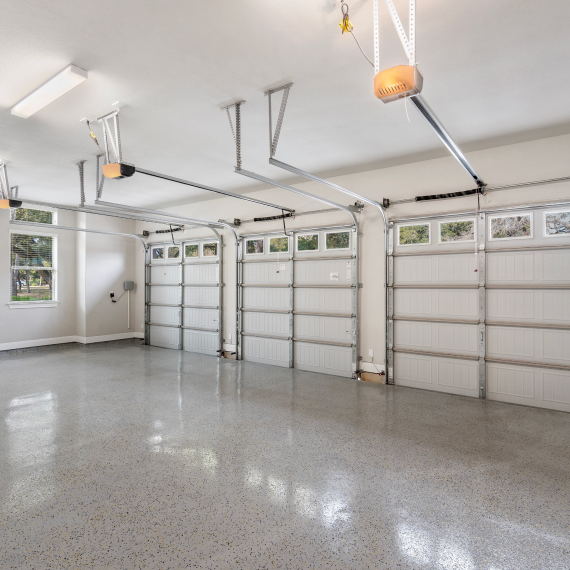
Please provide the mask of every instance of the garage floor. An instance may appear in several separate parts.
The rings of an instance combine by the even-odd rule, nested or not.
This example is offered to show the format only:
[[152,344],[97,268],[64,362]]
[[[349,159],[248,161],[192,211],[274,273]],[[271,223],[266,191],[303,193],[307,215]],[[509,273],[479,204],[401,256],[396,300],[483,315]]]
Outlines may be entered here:
[[364,383],[327,376],[141,346],[139,341],[122,342],[0,356],[0,567],[4,569],[261,568],[420,568],[509,570],[570,568],[570,414]]

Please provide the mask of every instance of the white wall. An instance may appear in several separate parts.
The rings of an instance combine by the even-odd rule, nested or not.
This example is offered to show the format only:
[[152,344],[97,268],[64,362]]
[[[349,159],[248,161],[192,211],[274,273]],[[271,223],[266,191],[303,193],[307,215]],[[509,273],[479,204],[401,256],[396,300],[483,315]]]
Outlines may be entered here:
[[[452,156],[449,157],[332,178],[334,182],[378,201],[387,198],[398,200],[424,194],[436,194],[473,188],[470,178]],[[570,175],[570,135],[566,135],[469,153],[468,158],[489,187],[566,176]],[[360,281],[365,285],[361,292],[360,316],[361,334],[361,356],[368,360],[368,349],[374,349],[374,363],[382,364],[385,343],[384,248],[382,217],[379,212],[367,205],[359,218],[361,237],[361,268]],[[240,218],[244,220],[280,213],[261,206],[231,198],[219,198],[166,209],[173,213],[211,220]],[[570,182],[492,193],[482,200],[482,207],[491,208],[535,202],[570,200]],[[234,239],[229,231],[223,231],[225,242],[224,336],[227,345],[230,333],[234,345],[236,324]],[[387,211],[390,218],[459,211],[473,210],[476,206],[476,196],[450,200],[416,203],[394,206]],[[299,212],[327,208],[322,204],[280,189],[269,189],[250,194],[258,199],[295,208]],[[288,229],[349,222],[347,213],[330,213],[322,215],[302,216],[286,222]],[[300,188],[346,205],[354,201],[348,196],[312,182],[294,185]],[[283,227],[281,221],[244,224],[238,229],[241,234],[278,230]],[[184,237],[208,235],[207,230],[194,230],[183,233]],[[269,167],[260,173],[269,176],[280,172],[276,167]],[[138,223],[138,229],[153,229],[152,224]],[[157,236],[151,236],[150,241],[158,241]],[[279,157],[286,162],[288,157]]]

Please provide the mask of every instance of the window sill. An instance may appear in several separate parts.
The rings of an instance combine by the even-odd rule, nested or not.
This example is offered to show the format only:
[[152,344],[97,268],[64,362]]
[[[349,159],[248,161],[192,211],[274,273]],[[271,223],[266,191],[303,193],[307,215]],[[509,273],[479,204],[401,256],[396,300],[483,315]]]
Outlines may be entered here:
[[11,302],[7,304],[10,309],[19,309],[42,308],[57,307],[60,302],[54,301],[36,301],[28,302],[22,301],[20,302]]

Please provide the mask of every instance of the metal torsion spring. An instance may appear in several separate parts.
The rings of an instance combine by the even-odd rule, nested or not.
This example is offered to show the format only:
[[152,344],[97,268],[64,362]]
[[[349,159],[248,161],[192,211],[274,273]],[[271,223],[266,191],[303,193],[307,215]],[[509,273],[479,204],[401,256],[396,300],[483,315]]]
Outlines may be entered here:
[[292,213],[287,213],[287,214],[268,217],[254,218],[254,222],[268,221],[275,220],[279,220],[281,219],[293,217],[295,215]]
[[450,198],[466,196],[475,194],[482,193],[482,189],[478,188],[479,189],[474,189],[465,191],[434,195],[418,196],[415,197],[415,201],[433,200]]

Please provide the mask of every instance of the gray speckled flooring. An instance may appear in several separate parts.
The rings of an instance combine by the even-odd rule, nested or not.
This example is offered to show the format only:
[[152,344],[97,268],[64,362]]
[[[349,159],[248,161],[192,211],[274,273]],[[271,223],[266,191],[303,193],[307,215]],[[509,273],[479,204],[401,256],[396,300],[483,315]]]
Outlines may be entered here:
[[355,381],[142,346],[130,342],[7,356],[0,361],[0,569],[167,569],[190,568],[219,569],[319,569],[378,568],[522,570],[570,568],[570,415],[407,389],[359,383]]

